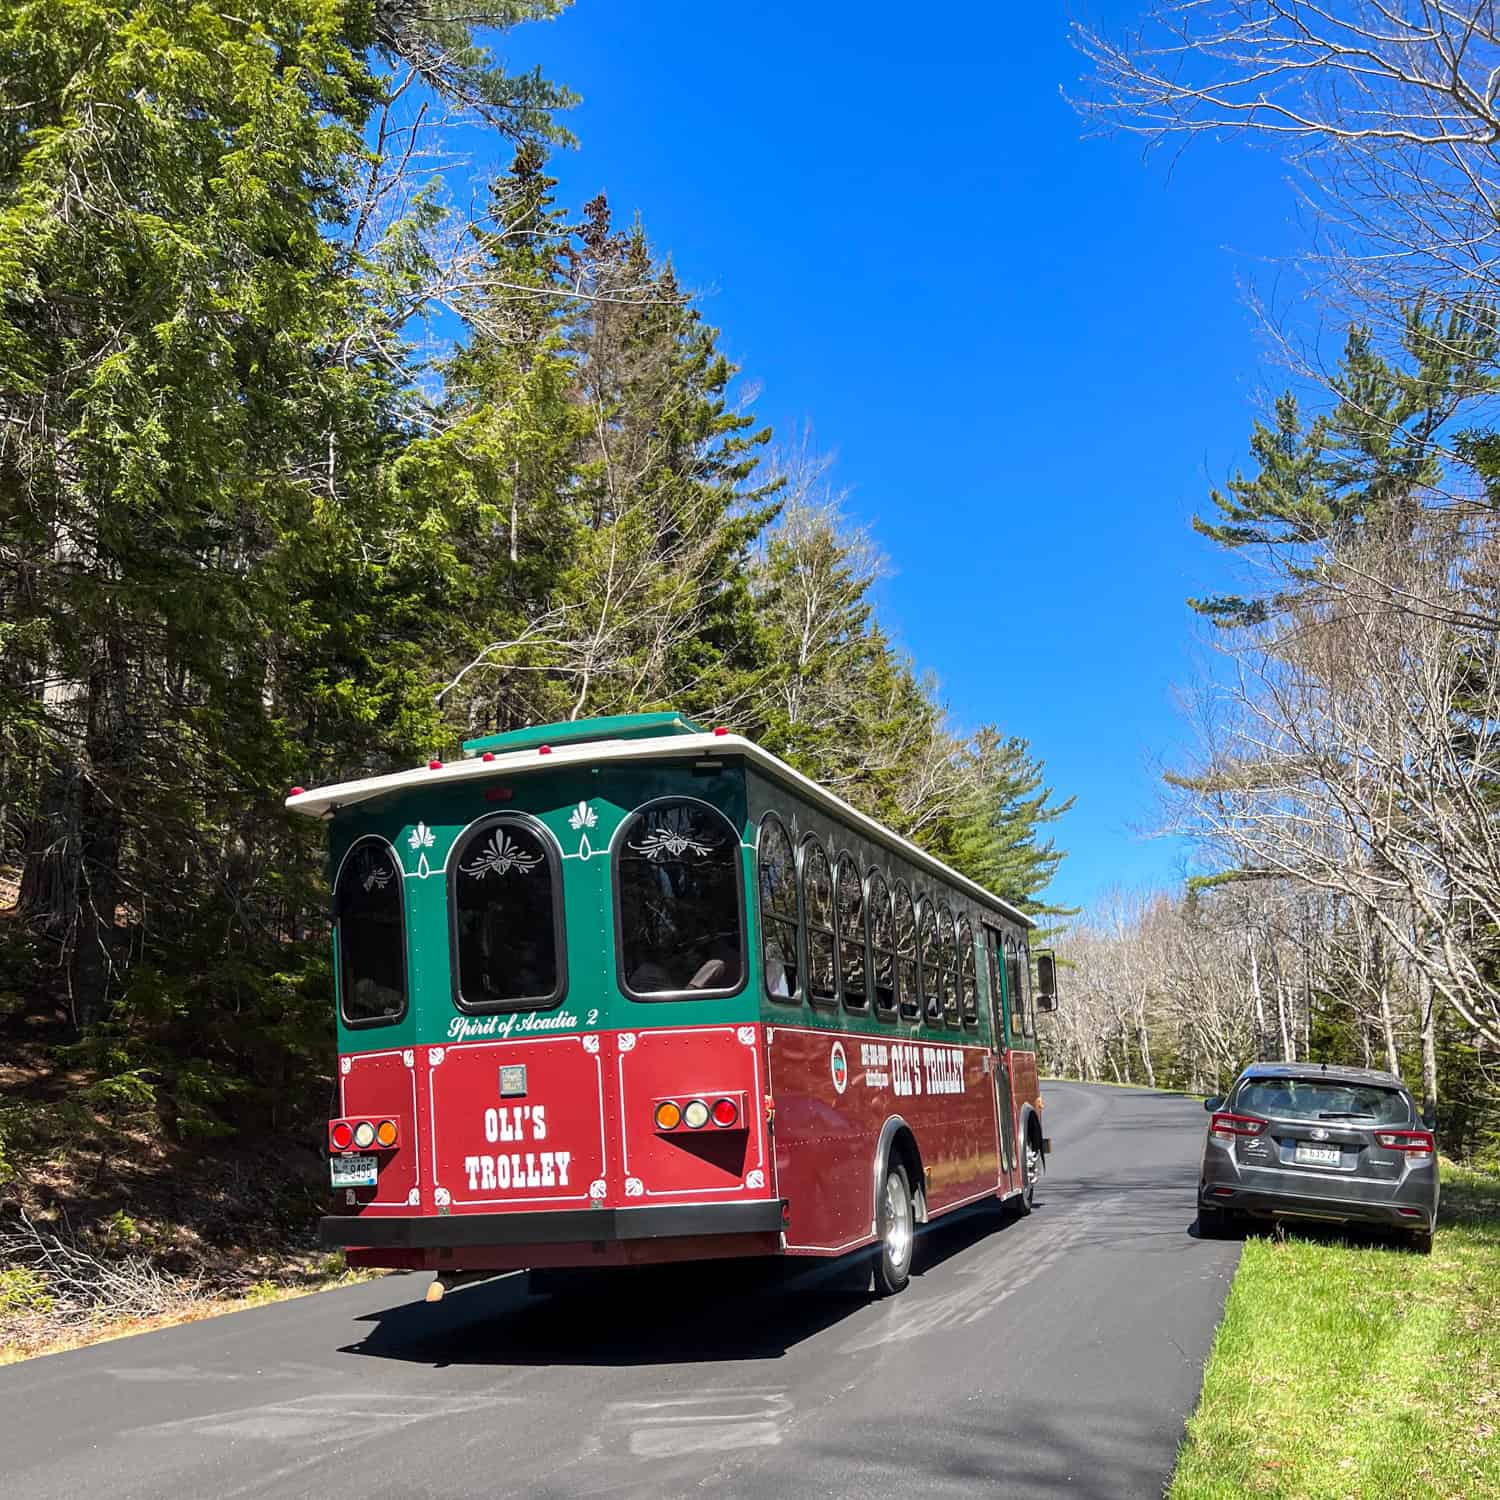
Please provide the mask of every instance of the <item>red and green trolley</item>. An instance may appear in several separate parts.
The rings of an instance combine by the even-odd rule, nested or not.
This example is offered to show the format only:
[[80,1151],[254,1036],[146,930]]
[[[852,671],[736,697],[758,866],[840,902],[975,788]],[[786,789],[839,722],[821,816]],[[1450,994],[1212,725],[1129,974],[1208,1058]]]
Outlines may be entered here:
[[1050,958],[1033,996],[1027,917],[740,736],[665,713],[551,725],[471,741],[463,760],[291,794],[287,807],[330,821],[338,1049],[337,1112],[327,1129],[336,1206],[319,1231],[355,1265],[434,1270],[440,1280],[517,1268],[592,1267],[744,1256],[833,1257],[874,1246],[877,1285],[890,1292],[906,1283],[916,1225],[980,1200],[1016,1198],[1028,1208],[1046,1150],[1034,1052],[1035,1008],[1053,1005]]

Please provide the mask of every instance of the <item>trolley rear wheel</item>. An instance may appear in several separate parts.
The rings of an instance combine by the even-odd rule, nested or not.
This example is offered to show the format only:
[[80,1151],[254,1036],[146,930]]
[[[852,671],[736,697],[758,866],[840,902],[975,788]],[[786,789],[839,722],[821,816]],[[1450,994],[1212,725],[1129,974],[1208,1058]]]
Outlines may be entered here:
[[880,1237],[875,1275],[876,1290],[879,1295],[890,1295],[901,1291],[909,1281],[915,1234],[915,1210],[909,1181],[904,1166],[892,1163],[888,1168],[880,1199],[878,1225]]

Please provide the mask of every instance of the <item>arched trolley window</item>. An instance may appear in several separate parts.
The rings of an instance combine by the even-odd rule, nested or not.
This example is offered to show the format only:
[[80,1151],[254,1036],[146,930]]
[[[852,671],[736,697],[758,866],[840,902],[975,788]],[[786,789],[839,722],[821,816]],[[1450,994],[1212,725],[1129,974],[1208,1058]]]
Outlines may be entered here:
[[942,970],[942,1000],[943,1018],[948,1026],[957,1027],[960,1023],[958,984],[959,978],[955,923],[952,912],[945,904],[939,907],[939,923]]
[[864,895],[859,869],[852,856],[846,852],[839,857],[836,868],[836,900],[838,928],[839,982],[843,1003],[847,1009],[861,1011],[868,1009],[869,999],[866,972],[866,941]]
[[803,909],[806,927],[809,999],[816,1004],[831,1005],[836,1003],[834,907],[830,864],[822,844],[813,836],[803,842],[800,869]]
[[454,999],[460,1009],[472,1012],[543,1008],[558,1004],[566,990],[566,946],[563,925],[560,864],[553,840],[539,824],[519,814],[498,814],[481,819],[461,833],[448,860]]
[[622,990],[633,999],[703,998],[733,994],[744,985],[746,966],[739,834],[722,813],[706,803],[684,798],[647,803],[627,820],[616,837],[614,853],[618,977]]
[[889,1020],[897,1011],[898,997],[896,974],[896,931],[892,895],[880,870],[872,870],[866,878],[866,904],[870,937],[873,991],[876,1011],[884,1019]]
[[930,1023],[940,1023],[942,1014],[942,974],[941,941],[936,910],[931,900],[924,898],[920,904],[918,920],[918,941],[920,961],[920,979],[925,1019]]
[[408,996],[402,868],[392,848],[383,838],[368,836],[357,840],[346,854],[337,873],[334,890],[334,913],[340,1011],[346,1026],[369,1027],[394,1023],[406,1014]]
[[921,1008],[916,919],[912,897],[905,883],[897,885],[895,893],[895,924],[897,947],[898,1000],[901,1017],[915,1019],[920,1017]]
[[801,978],[799,958],[799,912],[795,855],[790,837],[781,821],[774,813],[766,815],[761,822],[758,846],[758,874],[764,981],[767,994],[774,1000],[797,1004],[801,997]]
[[979,1025],[975,942],[972,927],[968,919],[964,918],[959,924],[958,935],[960,958],[960,999],[963,1024],[972,1027]]

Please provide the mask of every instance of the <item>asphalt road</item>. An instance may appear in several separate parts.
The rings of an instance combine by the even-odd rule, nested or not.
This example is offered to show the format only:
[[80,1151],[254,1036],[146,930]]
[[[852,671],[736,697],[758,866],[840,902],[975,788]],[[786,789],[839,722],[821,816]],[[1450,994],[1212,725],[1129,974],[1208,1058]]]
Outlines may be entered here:
[[1157,1497],[1169,1472],[1240,1247],[1190,1235],[1204,1114],[1193,1101],[1146,1092],[1057,1083],[1046,1087],[1046,1125],[1056,1148],[1032,1217],[977,1215],[924,1234],[911,1286],[884,1302],[834,1287],[717,1292],[684,1274],[621,1299],[580,1303],[528,1296],[521,1277],[460,1289],[432,1308],[421,1301],[428,1277],[406,1275],[0,1369],[0,1494],[21,1497],[328,1497],[678,1495],[907,1497],[917,1495]]

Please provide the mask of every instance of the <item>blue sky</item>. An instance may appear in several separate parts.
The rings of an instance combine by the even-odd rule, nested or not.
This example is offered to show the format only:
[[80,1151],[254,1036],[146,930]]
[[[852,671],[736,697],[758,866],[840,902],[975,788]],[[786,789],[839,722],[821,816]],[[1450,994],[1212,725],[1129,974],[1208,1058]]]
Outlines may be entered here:
[[[960,725],[992,720],[1032,741],[1058,791],[1078,798],[1057,835],[1069,852],[1053,896],[1084,904],[1111,886],[1171,882],[1182,874],[1184,850],[1137,834],[1156,819],[1156,783],[1185,741],[1173,694],[1201,668],[1201,633],[1183,599],[1226,582],[1228,564],[1188,523],[1241,456],[1268,383],[1281,384],[1243,298],[1246,278],[1269,284],[1297,239],[1291,195],[1273,158],[1238,145],[1202,144],[1170,161],[1129,139],[1092,139],[1059,93],[1083,68],[1067,41],[1065,8],[957,0],[919,16],[886,0],[781,0],[734,6],[694,0],[580,0],[557,24],[512,32],[503,50],[512,67],[536,65],[584,96],[569,122],[582,144],[555,162],[566,203],[606,190],[621,219],[638,212],[658,249],[669,252],[759,395],[755,410],[787,438],[808,423],[896,571],[881,589],[881,615],[920,666],[934,670]],[[1129,21],[1135,5],[1104,0],[1104,20]]]

